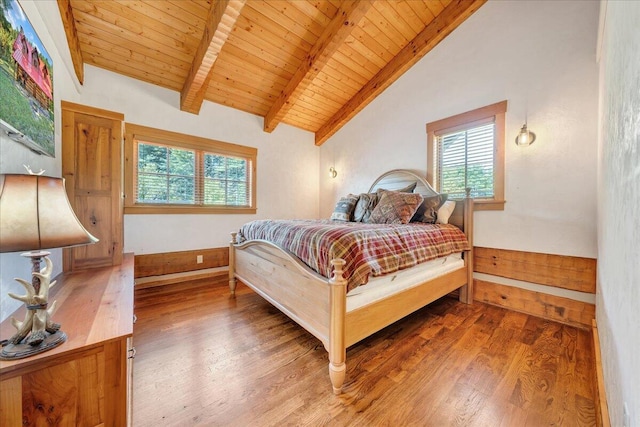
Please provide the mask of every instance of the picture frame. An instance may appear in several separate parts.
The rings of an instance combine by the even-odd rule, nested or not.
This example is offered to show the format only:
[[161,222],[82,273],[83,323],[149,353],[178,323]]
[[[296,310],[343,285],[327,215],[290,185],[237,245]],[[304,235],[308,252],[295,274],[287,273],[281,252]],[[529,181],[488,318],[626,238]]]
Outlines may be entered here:
[[0,19],[0,91],[3,95],[3,99],[0,103],[0,129],[11,139],[23,144],[36,153],[55,157],[55,131],[53,73],[53,62],[51,58],[17,0],[0,1],[2,12]]

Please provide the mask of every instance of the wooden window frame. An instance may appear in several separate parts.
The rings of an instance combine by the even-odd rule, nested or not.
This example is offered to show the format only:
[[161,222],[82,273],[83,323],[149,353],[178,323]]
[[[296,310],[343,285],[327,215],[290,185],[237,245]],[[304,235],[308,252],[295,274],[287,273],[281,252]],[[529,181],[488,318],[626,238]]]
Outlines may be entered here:
[[[148,127],[129,123],[125,123],[124,172],[125,189],[124,214],[255,214],[257,210],[257,148],[250,147],[163,130]],[[250,207],[228,206],[165,204],[149,204],[137,203],[135,199],[135,181],[136,169],[134,147],[137,140],[145,142],[168,145],[180,148],[190,149],[229,156],[243,157],[250,161],[251,187]],[[197,164],[195,169],[200,169]]]
[[[504,210],[505,199],[504,194],[505,170],[505,116],[507,108],[507,100],[426,124],[427,137],[427,180],[434,185],[438,161],[437,144],[436,137],[442,134],[457,130],[469,129],[489,120],[495,122],[494,163],[494,197],[490,199],[474,199],[474,210]],[[440,191],[438,182],[436,184],[435,190]]]

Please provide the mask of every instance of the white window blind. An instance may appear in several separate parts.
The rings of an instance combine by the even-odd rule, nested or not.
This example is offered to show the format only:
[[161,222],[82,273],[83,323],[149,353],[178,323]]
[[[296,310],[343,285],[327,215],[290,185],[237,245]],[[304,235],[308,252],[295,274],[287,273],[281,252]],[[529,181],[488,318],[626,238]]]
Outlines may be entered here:
[[247,159],[230,157],[218,154],[210,153],[204,153],[204,180],[203,203],[206,205],[214,205],[249,206],[251,198],[250,189],[249,163]]
[[213,206],[251,207],[251,163],[250,159],[155,143],[136,141],[136,183],[134,187],[136,203],[147,204]]
[[436,137],[438,154],[437,177],[440,192],[447,193],[451,199],[465,197],[465,187],[471,187],[471,196],[475,198],[494,198],[494,159],[495,125],[494,122],[460,130],[446,131]]

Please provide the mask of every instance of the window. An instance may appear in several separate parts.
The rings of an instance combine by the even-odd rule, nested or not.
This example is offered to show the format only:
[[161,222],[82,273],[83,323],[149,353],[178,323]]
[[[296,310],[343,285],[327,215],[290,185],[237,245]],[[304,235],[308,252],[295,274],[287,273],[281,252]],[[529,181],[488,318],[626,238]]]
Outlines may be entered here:
[[125,213],[256,213],[256,186],[255,177],[257,150],[253,148],[130,124],[126,124],[125,153],[125,187],[126,191],[125,206]]
[[471,188],[471,195],[475,200],[475,210],[504,210],[504,126],[507,101],[494,104],[427,124],[428,144],[428,165],[427,178],[439,192],[447,193],[451,199],[462,199],[465,195],[465,188]]

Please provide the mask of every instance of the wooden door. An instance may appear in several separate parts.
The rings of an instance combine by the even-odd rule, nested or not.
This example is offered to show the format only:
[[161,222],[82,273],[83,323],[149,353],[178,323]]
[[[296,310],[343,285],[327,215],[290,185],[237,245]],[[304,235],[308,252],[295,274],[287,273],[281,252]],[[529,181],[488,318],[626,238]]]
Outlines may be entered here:
[[79,220],[90,233],[99,239],[99,243],[63,250],[63,270],[68,271],[121,264],[123,247],[122,159],[122,125],[124,118],[122,114],[62,101],[62,169],[68,197]]

